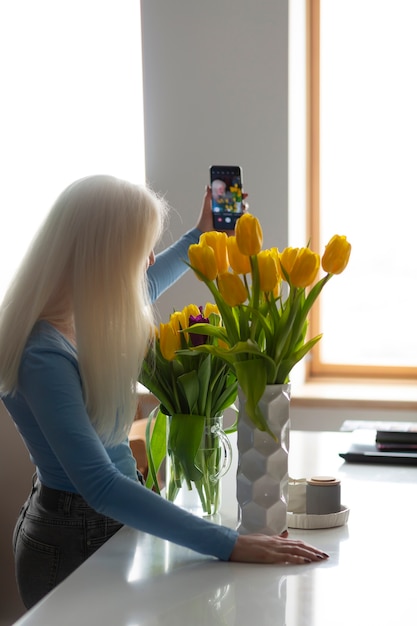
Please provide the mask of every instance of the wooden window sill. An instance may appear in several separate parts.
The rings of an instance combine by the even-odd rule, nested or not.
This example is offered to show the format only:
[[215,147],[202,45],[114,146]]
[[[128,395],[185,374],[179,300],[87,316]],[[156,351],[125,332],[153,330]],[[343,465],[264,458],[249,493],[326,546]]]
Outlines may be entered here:
[[292,406],[297,407],[313,407],[367,409],[417,410],[417,381],[392,381],[388,380],[370,381],[359,380],[355,381],[327,380],[317,380],[317,381],[294,385],[292,391]]

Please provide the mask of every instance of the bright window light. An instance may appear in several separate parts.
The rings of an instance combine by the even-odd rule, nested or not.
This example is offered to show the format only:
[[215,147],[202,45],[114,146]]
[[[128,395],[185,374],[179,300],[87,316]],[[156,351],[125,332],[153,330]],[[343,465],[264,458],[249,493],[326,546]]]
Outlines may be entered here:
[[351,259],[345,274],[331,282],[321,297],[322,312],[321,329],[324,334],[321,344],[323,362],[365,365],[417,366],[417,334],[415,330],[417,303],[417,259],[416,255],[417,191],[415,180],[415,157],[417,141],[417,84],[415,78],[417,3],[413,0],[321,0],[321,115],[320,119],[321,177],[321,236],[324,244],[334,233],[345,234],[352,243]]

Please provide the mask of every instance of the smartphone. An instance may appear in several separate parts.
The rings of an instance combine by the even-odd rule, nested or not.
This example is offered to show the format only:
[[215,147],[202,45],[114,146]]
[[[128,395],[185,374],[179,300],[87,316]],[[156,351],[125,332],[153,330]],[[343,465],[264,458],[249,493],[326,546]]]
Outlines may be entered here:
[[242,213],[243,209],[242,186],[242,172],[240,166],[230,166],[214,165],[210,167],[210,182],[212,193],[212,203],[213,225],[215,230],[234,230],[236,222]]

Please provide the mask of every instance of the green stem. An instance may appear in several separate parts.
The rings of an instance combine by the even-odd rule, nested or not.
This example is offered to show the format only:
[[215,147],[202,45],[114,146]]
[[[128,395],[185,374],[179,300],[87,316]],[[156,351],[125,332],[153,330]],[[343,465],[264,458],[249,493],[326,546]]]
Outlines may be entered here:
[[[250,256],[250,260],[252,271],[252,297],[250,303],[250,308],[257,310],[259,309],[260,291],[259,268],[257,255]],[[255,318],[252,322],[250,333],[250,339],[255,340],[256,333],[257,327],[257,322]]]
[[196,490],[203,510],[206,515],[211,515],[218,510],[220,495],[220,481],[211,477],[218,475],[220,470],[221,454],[221,444],[216,432],[211,432],[208,423],[202,440],[202,444],[195,457],[195,463],[201,472],[201,479],[193,481],[186,478],[181,464],[176,458],[174,454],[170,453],[170,471],[167,477],[167,496],[169,500],[173,501],[177,498],[180,488],[189,490]]

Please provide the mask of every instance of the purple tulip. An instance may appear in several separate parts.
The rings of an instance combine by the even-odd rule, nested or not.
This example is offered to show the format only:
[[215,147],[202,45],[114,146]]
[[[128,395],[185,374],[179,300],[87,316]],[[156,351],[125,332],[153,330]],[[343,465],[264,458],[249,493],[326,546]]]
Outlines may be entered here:
[[[188,330],[191,342],[194,347],[197,347],[204,344],[208,342],[208,336],[192,333],[189,328]],[[189,327],[195,324],[204,323],[210,323],[208,318],[203,317],[203,310],[202,306],[199,307],[200,315],[196,316],[190,315],[189,320]]]

